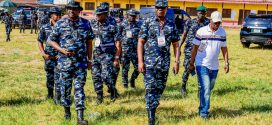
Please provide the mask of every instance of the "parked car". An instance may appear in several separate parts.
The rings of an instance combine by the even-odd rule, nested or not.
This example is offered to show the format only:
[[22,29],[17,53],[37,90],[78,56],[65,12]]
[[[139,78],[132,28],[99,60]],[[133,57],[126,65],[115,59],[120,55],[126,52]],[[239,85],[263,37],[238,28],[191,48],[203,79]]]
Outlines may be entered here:
[[27,17],[26,26],[30,26],[31,24],[31,16],[30,18],[31,14],[31,11],[35,10],[35,8],[30,6],[20,6],[16,8],[18,9],[12,14],[13,20],[14,18],[13,24],[13,28],[18,27],[19,25],[19,16],[21,11],[24,10],[24,14],[25,13]]
[[271,45],[272,43],[272,15],[267,15],[260,14],[256,15],[250,15],[247,17],[246,18],[240,32],[240,39],[242,44],[244,48],[249,48],[249,47],[251,43],[258,44],[262,46],[267,45]]
[[[189,14],[185,11],[181,9],[178,9],[168,8],[166,15],[166,19],[167,18],[171,20],[176,23],[177,28],[179,32],[179,34],[182,34],[183,33],[183,29],[185,21],[190,18]],[[144,20],[149,17],[154,16],[155,16],[155,8],[151,7],[144,7],[140,9],[140,14],[139,19],[143,21]],[[176,22],[176,17],[179,16],[179,22]]]

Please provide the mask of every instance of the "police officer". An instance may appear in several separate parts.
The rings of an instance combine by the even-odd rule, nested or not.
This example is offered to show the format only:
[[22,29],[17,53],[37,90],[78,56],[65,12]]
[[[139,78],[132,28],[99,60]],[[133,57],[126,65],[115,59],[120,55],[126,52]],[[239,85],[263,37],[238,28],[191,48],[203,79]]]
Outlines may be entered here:
[[35,34],[37,34],[37,23],[38,17],[35,11],[33,10],[31,13],[31,17],[30,15],[31,21],[31,35],[33,32],[33,28],[35,30]]
[[25,25],[27,18],[26,13],[25,15],[24,10],[21,10],[19,16],[19,21],[18,19],[20,31],[21,34],[23,32],[24,34],[25,29]]
[[137,53],[138,53],[138,65],[139,72],[144,73],[144,80],[146,92],[145,98],[147,111],[148,111],[149,125],[155,125],[155,113],[157,106],[158,108],[160,98],[165,88],[167,80],[169,67],[170,67],[170,46],[172,42],[174,50],[175,56],[175,62],[173,68],[174,75],[179,72],[179,46],[178,42],[180,39],[176,28],[175,23],[166,18],[166,14],[168,7],[168,0],[156,0],[155,8],[155,13],[156,13],[155,17],[150,17],[146,19],[141,27],[141,30],[139,34],[138,47]]
[[107,18],[108,11],[106,8],[99,6],[96,10],[96,22],[92,26],[95,36],[95,41],[94,45],[95,45],[93,53],[92,72],[92,77],[94,84],[95,91],[97,94],[97,100],[96,104],[98,105],[102,103],[103,101],[103,82],[105,82],[108,87],[110,91],[110,100],[114,102],[117,96],[117,91],[115,87],[114,79],[113,68],[119,66],[119,59],[121,52],[121,46],[120,44],[116,25],[112,24]]
[[[196,33],[198,29],[209,24],[210,21],[207,17],[206,19],[206,14],[207,8],[203,6],[201,6],[196,9],[197,11],[197,18],[192,19],[188,19],[185,24],[184,27],[184,31],[181,42],[181,47],[184,43],[186,39],[186,42],[184,48],[184,61],[183,65],[185,70],[184,70],[182,78],[182,86],[180,91],[182,95],[186,95],[187,93],[186,85],[189,77],[189,69],[191,56],[191,52],[193,47],[193,43],[192,43]],[[194,75],[193,73],[192,75]]]
[[[45,65],[44,68],[46,72],[47,81],[46,84],[48,91],[47,99],[52,99],[54,95],[54,85],[55,87],[55,103],[58,104],[60,103],[60,89],[58,80],[59,78],[59,72],[57,66],[58,52],[52,46],[48,45],[47,40],[50,34],[53,30],[53,27],[57,21],[61,18],[61,11],[59,8],[55,7],[54,7],[50,9],[50,15],[51,19],[50,22],[42,26],[38,35],[38,46],[43,57],[45,61]],[[42,45],[46,42],[46,47],[44,49],[44,45]]]
[[10,33],[12,30],[12,24],[13,20],[12,16],[8,13],[8,10],[6,10],[4,11],[5,15],[3,19],[4,23],[5,22],[6,36],[6,42],[10,41]]
[[127,11],[128,16],[129,15],[127,20],[123,21],[119,26],[119,32],[122,37],[121,36],[122,55],[122,76],[123,84],[125,88],[128,88],[128,72],[130,68],[130,63],[131,61],[134,66],[134,70],[130,80],[130,86],[133,88],[135,88],[135,80],[138,76],[139,75],[138,68],[137,48],[138,39],[138,35],[141,27],[141,23],[138,21],[136,19],[139,12],[134,9],[131,9]]
[[109,14],[110,6],[108,2],[103,2],[99,4],[101,5],[100,6],[105,8],[108,12],[107,11],[108,20],[113,24],[117,24],[116,20],[111,16],[109,16]]
[[60,68],[60,79],[61,100],[61,104],[64,106],[65,112],[64,118],[68,120],[71,119],[70,105],[72,105],[71,95],[72,85],[73,80],[74,82],[74,94],[75,108],[77,112],[77,124],[84,125],[88,124],[88,121],[83,118],[85,107],[84,101],[85,101],[84,87],[86,80],[87,71],[87,67],[89,70],[91,66],[92,53],[91,48],[92,50],[92,40],[94,37],[92,29],[89,21],[78,16],[83,9],[78,2],[70,2],[66,7],[68,16],[61,19],[56,23],[52,33],[50,35],[50,43],[53,47],[59,51],[60,58],[58,60],[58,65]]

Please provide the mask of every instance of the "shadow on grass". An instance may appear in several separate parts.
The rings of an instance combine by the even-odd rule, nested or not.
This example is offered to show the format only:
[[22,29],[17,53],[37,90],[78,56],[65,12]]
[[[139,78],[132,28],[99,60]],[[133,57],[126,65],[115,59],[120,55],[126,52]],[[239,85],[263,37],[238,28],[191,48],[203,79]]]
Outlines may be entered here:
[[272,104],[262,104],[264,105],[250,106],[243,106],[241,109],[241,110],[249,112],[272,112]]
[[235,117],[240,116],[246,113],[253,113],[258,112],[256,113],[267,112],[272,112],[272,105],[264,104],[265,105],[249,106],[244,106],[241,108],[236,110],[232,109],[218,108],[213,109],[211,112],[211,117],[215,118],[220,117],[234,118]]
[[245,114],[243,113],[245,112],[240,109],[236,110],[230,109],[220,108],[216,108],[212,110],[210,115],[211,115],[212,118],[225,117],[229,118],[233,118],[238,116],[242,116],[240,115]]
[[15,99],[5,100],[1,100],[0,98],[0,107],[5,106],[16,106],[26,104],[38,104],[42,102],[44,100],[39,99],[35,99],[27,97],[20,97],[22,98]]
[[236,86],[234,87],[222,88],[214,90],[213,93],[214,94],[220,96],[222,96],[229,93],[233,92],[237,92],[243,90],[250,90],[246,87],[242,86]]
[[272,49],[272,45],[268,45],[262,46],[258,45],[258,46],[251,47],[248,49],[264,49],[271,50]]

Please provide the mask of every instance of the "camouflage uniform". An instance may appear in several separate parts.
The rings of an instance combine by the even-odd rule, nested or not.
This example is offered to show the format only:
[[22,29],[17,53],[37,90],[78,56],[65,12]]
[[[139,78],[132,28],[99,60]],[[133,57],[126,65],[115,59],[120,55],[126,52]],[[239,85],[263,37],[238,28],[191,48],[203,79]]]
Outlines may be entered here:
[[47,23],[49,24],[43,25],[40,29],[40,31],[38,35],[38,40],[41,44],[42,43],[46,42],[46,45],[45,49],[45,53],[51,56],[49,60],[45,60],[45,64],[44,68],[46,72],[47,84],[48,91],[52,91],[53,93],[54,87],[55,84],[55,94],[60,93],[59,76],[59,68],[57,66],[57,61],[56,57],[58,54],[57,50],[56,50],[51,46],[45,41],[47,41],[48,38],[50,34],[53,30],[53,27],[51,23]]
[[10,33],[12,30],[12,23],[13,19],[12,16],[9,15],[8,17],[7,15],[3,17],[5,18],[3,19],[5,23],[6,35],[7,36],[6,41],[10,41]]
[[[122,63],[122,79],[124,86],[127,86],[128,82],[128,72],[130,68],[130,63],[131,61],[134,66],[134,71],[131,77],[131,80],[129,81],[134,81],[138,76],[139,75],[138,68],[138,63],[137,50],[138,36],[141,26],[140,22],[136,21],[137,22],[131,22],[131,23],[127,20],[126,20],[121,23],[120,23],[118,31],[122,37],[121,36],[122,55],[121,59]],[[132,35],[132,38],[128,38],[126,32],[131,31]]]
[[68,18],[63,18],[56,23],[52,33],[50,34],[50,38],[52,41],[59,42],[60,47],[76,54],[72,56],[67,56],[59,52],[60,57],[58,60],[58,65],[60,69],[60,81],[61,100],[61,104],[65,107],[70,107],[72,103],[71,97],[72,83],[74,79],[74,98],[76,110],[80,110],[85,109],[84,99],[85,101],[84,87],[86,80],[87,70],[86,72],[87,66],[87,50],[86,41],[93,39],[94,36],[89,21],[85,19],[79,17],[78,21],[72,21]]
[[46,24],[50,21],[50,16],[49,18],[48,14],[45,13],[40,16],[39,27],[41,27]]
[[[179,41],[180,39],[174,22],[171,21],[166,18],[165,24],[164,26],[160,26],[159,19],[156,17],[151,17],[146,19],[141,27],[141,30],[139,34],[139,38],[141,38],[145,40],[144,49],[144,61],[145,69],[144,80],[146,92],[145,98],[146,102],[146,107],[148,110],[152,110],[157,108],[158,107],[160,98],[165,88],[167,80],[168,72],[170,64],[170,47],[171,43]],[[164,33],[166,45],[164,46],[159,47],[157,39],[162,31]],[[160,32],[160,27],[162,30]]]
[[103,82],[105,82],[109,89],[113,90],[114,88],[115,90],[115,83],[114,74],[113,70],[114,68],[113,64],[116,51],[115,42],[118,38],[118,35],[116,25],[112,24],[107,18],[106,20],[102,25],[100,22],[96,21],[92,26],[95,36],[96,39],[100,38],[101,42],[100,46],[95,46],[93,53],[92,72],[92,76],[94,84],[95,91],[98,95],[99,96],[103,95]]
[[33,32],[33,28],[35,31],[35,35],[37,32],[37,23],[38,17],[36,13],[32,13],[31,16],[31,35]]
[[192,43],[198,29],[209,24],[210,20],[207,18],[205,18],[203,23],[199,23],[197,18],[191,20],[190,19],[186,21],[185,25],[184,26],[184,31],[188,32],[185,45],[184,48],[184,61],[183,65],[185,69],[183,73],[182,80],[183,87],[184,85],[185,87],[188,80],[188,78],[190,73],[189,72],[190,61],[191,57],[191,52],[193,47],[193,43]]
[[26,22],[27,21],[27,17],[24,13],[23,11],[19,16],[19,21],[18,19],[20,31],[21,34],[23,32],[24,34]]

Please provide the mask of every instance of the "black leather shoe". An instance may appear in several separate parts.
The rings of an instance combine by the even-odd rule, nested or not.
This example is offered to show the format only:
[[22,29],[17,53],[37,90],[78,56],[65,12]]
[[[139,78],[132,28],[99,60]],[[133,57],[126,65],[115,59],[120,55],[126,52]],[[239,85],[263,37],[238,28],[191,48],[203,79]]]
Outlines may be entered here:
[[80,109],[81,110],[77,110],[77,125],[88,125],[88,121],[86,119],[85,121],[83,115],[84,117],[84,110]]
[[70,107],[64,107],[65,112],[64,116],[65,120],[71,120],[71,116]]
[[187,92],[186,85],[183,84],[180,91],[180,94],[183,96],[187,95]]
[[47,99],[53,99],[54,94],[53,93],[53,89],[48,89],[48,92]]

